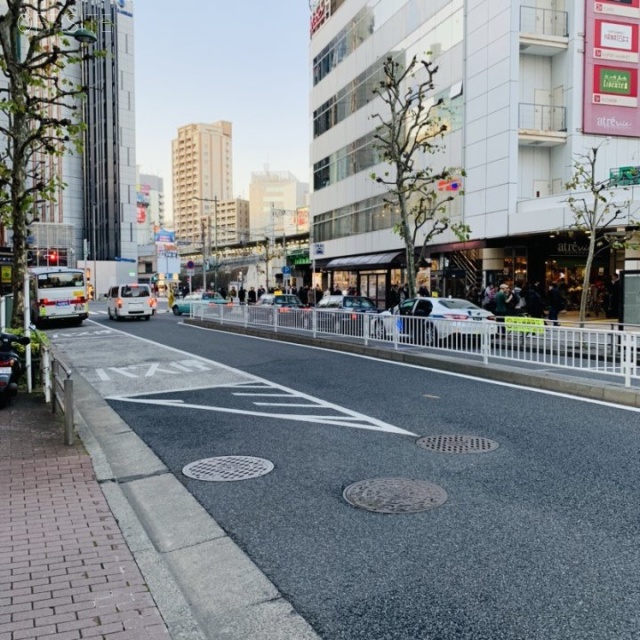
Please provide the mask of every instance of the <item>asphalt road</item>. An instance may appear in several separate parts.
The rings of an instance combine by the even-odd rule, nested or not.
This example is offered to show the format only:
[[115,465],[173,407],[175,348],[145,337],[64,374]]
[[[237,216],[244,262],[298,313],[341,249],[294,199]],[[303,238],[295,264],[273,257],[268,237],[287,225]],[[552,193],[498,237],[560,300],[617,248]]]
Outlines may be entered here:
[[[234,384],[263,385],[265,394],[280,393],[282,406],[259,406],[245,396],[236,396],[227,382],[209,386],[204,372],[200,384],[159,384],[141,371],[110,374],[137,395],[134,402],[114,399],[128,392],[107,393],[110,405],[153,450],[325,640],[531,640],[628,640],[640,638],[640,549],[638,532],[640,421],[636,411],[360,357],[185,326],[170,314],[159,314],[149,322],[109,322],[105,316],[91,316],[101,325],[219,363]],[[390,515],[359,510],[344,502],[343,489],[356,481],[387,477],[422,479],[444,488],[448,497],[444,505],[421,513]],[[209,483],[185,478],[180,471],[189,462],[220,455],[257,456],[272,461],[276,468],[266,476],[241,482]],[[438,454],[416,446],[417,437],[441,434],[482,436],[498,442],[498,450],[479,454]],[[103,371],[119,366],[118,337],[102,335],[111,346],[95,365]],[[65,349],[76,349],[69,334],[99,326],[87,322],[83,328],[57,331]],[[142,343],[150,363],[163,349]]]

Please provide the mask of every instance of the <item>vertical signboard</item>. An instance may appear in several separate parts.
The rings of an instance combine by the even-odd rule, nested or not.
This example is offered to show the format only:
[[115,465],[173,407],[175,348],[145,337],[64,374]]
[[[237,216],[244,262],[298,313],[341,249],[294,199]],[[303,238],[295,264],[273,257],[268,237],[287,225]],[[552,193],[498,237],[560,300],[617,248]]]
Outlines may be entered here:
[[583,133],[602,135],[640,137],[640,117],[638,89],[638,81],[640,53],[640,0],[586,0],[584,99]]

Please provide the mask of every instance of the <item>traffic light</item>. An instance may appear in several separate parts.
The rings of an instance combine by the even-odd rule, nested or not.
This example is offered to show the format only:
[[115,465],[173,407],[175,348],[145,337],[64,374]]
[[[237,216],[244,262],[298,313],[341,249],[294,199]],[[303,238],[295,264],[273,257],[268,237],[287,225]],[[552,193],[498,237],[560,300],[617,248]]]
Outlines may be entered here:
[[51,265],[56,266],[58,263],[58,253],[55,251],[50,251],[48,255],[48,265]]

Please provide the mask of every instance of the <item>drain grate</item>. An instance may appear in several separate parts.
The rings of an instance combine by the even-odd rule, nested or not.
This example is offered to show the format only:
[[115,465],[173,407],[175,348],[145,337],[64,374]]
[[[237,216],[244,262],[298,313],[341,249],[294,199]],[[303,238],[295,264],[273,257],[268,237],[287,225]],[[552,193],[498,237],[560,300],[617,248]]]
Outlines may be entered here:
[[492,451],[498,448],[498,443],[487,438],[467,435],[440,435],[436,436],[423,437],[417,440],[417,445],[426,449],[437,452],[462,454],[471,453],[483,453]]
[[344,489],[343,498],[352,506],[376,513],[397,514],[417,513],[440,506],[447,500],[447,495],[444,489],[434,484],[421,480],[401,478],[377,478],[357,482]]
[[243,480],[259,477],[272,471],[274,467],[273,463],[265,459],[248,456],[221,456],[201,460],[188,464],[182,469],[182,473],[186,476],[197,480],[219,482],[223,482]]

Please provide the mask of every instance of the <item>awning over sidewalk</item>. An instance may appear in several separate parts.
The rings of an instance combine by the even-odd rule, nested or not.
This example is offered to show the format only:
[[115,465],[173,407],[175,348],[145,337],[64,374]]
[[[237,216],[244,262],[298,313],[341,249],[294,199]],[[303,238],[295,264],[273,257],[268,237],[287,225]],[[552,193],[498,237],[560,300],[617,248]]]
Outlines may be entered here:
[[323,268],[330,270],[345,269],[352,269],[357,270],[370,267],[375,268],[379,268],[397,265],[399,266],[401,261],[405,254],[405,251],[396,251],[390,252],[330,259]]

